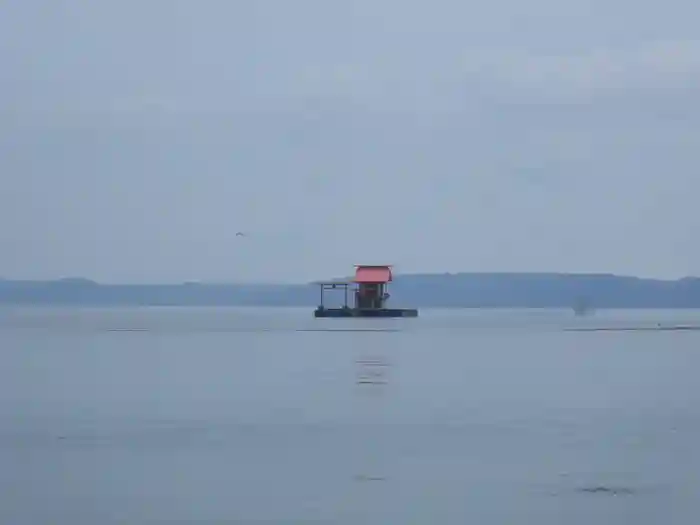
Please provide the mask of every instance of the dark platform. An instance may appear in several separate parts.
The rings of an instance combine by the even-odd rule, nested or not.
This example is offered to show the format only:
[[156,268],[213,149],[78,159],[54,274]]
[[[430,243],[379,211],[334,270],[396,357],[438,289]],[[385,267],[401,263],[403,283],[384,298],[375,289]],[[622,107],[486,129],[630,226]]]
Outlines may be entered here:
[[351,318],[355,317],[374,318],[393,318],[418,317],[418,309],[412,309],[378,308],[369,309],[347,308],[330,308],[318,307],[314,312],[314,317],[319,318]]

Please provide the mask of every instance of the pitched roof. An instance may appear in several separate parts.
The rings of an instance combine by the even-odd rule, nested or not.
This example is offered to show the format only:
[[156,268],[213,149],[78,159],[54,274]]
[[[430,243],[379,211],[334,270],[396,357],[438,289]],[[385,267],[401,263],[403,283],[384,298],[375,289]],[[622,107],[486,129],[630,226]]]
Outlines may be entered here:
[[356,268],[354,282],[359,283],[389,283],[392,279],[391,266],[381,266],[359,265]]

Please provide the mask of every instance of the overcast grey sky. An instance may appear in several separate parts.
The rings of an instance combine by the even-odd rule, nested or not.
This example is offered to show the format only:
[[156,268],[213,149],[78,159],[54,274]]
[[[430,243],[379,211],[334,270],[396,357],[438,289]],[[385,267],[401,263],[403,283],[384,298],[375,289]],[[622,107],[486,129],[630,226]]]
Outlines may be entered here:
[[690,0],[664,2],[528,0],[496,0],[470,3],[463,0],[275,0],[5,0],[0,3],[0,277],[45,278],[80,275],[103,281],[261,280],[298,281],[348,274],[356,263],[393,263],[399,271],[595,271],[667,277],[700,274],[700,213],[695,208],[700,188],[700,3]]

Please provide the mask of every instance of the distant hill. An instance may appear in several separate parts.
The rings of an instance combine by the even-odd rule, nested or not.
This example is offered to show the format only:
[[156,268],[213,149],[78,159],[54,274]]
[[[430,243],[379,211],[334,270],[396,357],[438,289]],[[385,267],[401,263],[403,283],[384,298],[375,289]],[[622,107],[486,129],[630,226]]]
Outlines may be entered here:
[[[676,280],[658,280],[602,274],[514,273],[460,273],[456,274],[412,274],[398,275],[390,286],[391,303],[397,306],[495,308],[572,308],[581,301],[594,308],[700,308],[700,279],[692,277]],[[320,294],[317,286],[312,284],[285,285],[265,284],[256,285],[187,283],[166,285],[108,285],[81,278],[70,278],[53,281],[30,281],[0,280],[0,304],[29,305],[73,305],[96,306],[141,305],[146,306],[166,305],[179,306],[306,306],[312,308],[318,304]]]

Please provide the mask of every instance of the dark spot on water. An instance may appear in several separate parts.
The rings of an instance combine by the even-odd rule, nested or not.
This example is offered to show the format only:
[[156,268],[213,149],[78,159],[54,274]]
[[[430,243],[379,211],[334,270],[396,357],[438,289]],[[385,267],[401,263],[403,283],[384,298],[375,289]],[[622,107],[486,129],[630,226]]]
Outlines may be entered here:
[[631,332],[654,331],[696,331],[700,330],[700,326],[690,325],[675,325],[667,326],[657,325],[655,326],[638,326],[602,327],[582,327],[564,328],[564,331],[571,332]]
[[381,328],[350,328],[346,329],[296,329],[295,332],[327,332],[325,333],[334,332],[342,333],[351,332],[399,332],[403,331],[399,329]]
[[356,481],[364,482],[379,481],[385,481],[386,479],[385,477],[381,476],[356,475],[355,478]]
[[578,492],[591,494],[612,495],[614,496],[619,495],[631,495],[636,494],[634,490],[628,487],[617,487],[605,486],[601,485],[597,486],[582,487],[576,490]]

